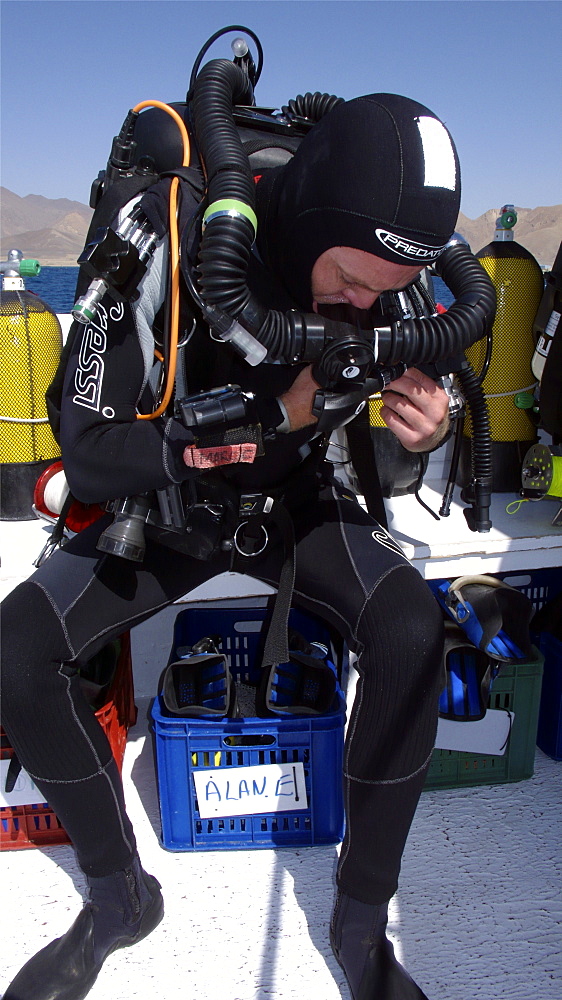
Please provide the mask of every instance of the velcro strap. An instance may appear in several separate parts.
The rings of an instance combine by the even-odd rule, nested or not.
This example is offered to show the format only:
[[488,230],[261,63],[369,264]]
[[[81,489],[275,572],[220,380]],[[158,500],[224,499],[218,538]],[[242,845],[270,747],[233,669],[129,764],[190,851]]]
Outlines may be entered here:
[[255,443],[246,442],[241,444],[227,444],[208,447],[187,446],[184,451],[183,456],[186,466],[201,469],[208,469],[219,466],[238,463],[253,463],[257,453],[257,447]]

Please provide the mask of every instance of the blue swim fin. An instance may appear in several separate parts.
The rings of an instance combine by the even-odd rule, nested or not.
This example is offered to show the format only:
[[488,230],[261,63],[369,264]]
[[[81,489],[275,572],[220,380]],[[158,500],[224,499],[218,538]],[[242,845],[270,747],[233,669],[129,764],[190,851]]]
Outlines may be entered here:
[[458,624],[476,647],[496,661],[511,663],[528,660],[533,657],[529,629],[529,625],[534,612],[532,602],[521,592],[492,576],[480,575],[459,577],[456,581],[443,580],[431,581],[430,585],[439,603],[452,620]]

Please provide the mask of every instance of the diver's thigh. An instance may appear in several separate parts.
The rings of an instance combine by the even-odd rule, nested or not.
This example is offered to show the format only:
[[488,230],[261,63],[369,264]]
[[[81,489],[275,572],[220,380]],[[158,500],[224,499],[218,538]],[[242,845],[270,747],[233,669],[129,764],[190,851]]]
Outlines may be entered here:
[[74,658],[80,656],[87,648],[89,656],[113,635],[137,624],[214,576],[228,568],[228,560],[223,553],[213,560],[198,560],[148,539],[144,559],[139,563],[98,551],[96,547],[99,536],[110,521],[103,519],[77,535],[56,552],[29,580],[46,593],[67,634]]
[[336,484],[332,484],[321,492],[316,512],[308,511],[297,524],[297,556],[296,589],[304,595],[310,594],[339,610],[349,622],[354,621],[366,600],[388,573],[399,565],[410,565],[397,543],[359,504],[352,492]]

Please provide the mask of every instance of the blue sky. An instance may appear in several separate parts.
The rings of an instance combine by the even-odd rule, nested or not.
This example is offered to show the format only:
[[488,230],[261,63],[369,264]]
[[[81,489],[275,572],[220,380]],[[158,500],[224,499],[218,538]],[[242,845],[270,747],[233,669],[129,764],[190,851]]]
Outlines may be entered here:
[[[129,108],[144,99],[184,100],[194,58],[208,37],[226,24],[245,24],[258,34],[264,50],[264,68],[256,92],[257,103],[278,107],[305,90],[334,93],[347,99],[374,91],[403,93],[427,105],[447,123],[459,150],[463,180],[462,211],[471,218],[510,202],[525,208],[562,203],[561,85],[562,4],[557,0],[269,0],[242,2],[173,0],[2,0],[2,185],[22,196],[32,193],[52,198],[65,197],[87,203],[91,181],[105,165],[112,140]],[[218,42],[210,55],[231,58],[230,37]]]

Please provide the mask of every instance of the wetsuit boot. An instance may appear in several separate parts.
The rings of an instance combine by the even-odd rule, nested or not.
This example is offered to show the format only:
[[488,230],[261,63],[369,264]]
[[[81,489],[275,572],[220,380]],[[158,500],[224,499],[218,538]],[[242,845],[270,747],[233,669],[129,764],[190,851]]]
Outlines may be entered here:
[[429,1000],[395,958],[392,944],[386,936],[388,913],[388,904],[374,905],[364,903],[338,892],[330,926],[330,939],[333,951],[346,976],[354,1000]]
[[163,917],[163,901],[159,881],[142,870],[139,859],[135,856],[129,868],[103,877],[88,877],[89,899],[70,929],[61,937],[54,940],[30,959],[17,975],[4,995],[4,1000],[83,1000],[91,989],[107,956],[117,949],[135,944],[151,932]]

